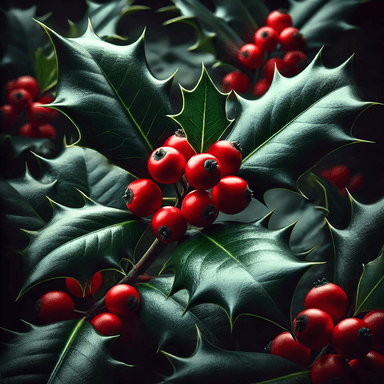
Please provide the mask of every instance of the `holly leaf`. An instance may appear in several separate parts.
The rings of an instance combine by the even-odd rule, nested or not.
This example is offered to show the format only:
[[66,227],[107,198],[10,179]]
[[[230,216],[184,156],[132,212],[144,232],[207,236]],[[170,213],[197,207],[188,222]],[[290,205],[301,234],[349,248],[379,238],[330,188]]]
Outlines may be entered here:
[[164,352],[174,368],[173,374],[165,379],[162,383],[186,383],[205,383],[209,384],[216,383],[226,383],[230,384],[235,383],[242,384],[259,383],[270,380],[277,379],[281,382],[294,383],[308,383],[310,375],[310,371],[304,371],[302,367],[286,359],[266,353],[245,352],[235,351],[229,351],[218,348],[205,339],[198,330],[198,340],[195,352],[190,357],[184,358],[175,356]]
[[253,223],[233,223],[229,222],[211,225],[203,230],[190,230],[178,246],[171,258],[164,266],[164,270],[175,273],[175,280],[171,290],[171,294],[185,288],[189,293],[189,300],[185,310],[199,303],[212,303],[222,306],[226,311],[231,322],[242,314],[252,314],[272,322],[285,329],[289,329],[291,323],[290,316],[292,296],[301,277],[310,267],[320,263],[301,261],[288,245],[293,225],[277,230],[271,230],[267,228],[269,216]]
[[85,34],[77,38],[65,38],[43,25],[54,45],[58,60],[59,75],[56,100],[49,106],[64,113],[75,125],[81,134],[77,145],[94,149],[108,158],[114,163],[133,173],[147,175],[146,163],[149,156],[156,147],[165,132],[177,130],[174,123],[166,115],[172,112],[169,96],[172,79],[158,80],[153,77],[146,63],[144,51],[143,36],[134,43],[126,46],[118,46],[102,41],[89,25]]
[[344,31],[355,28],[350,22],[352,18],[353,13],[358,5],[363,2],[360,0],[353,0],[343,1],[333,0],[305,1],[289,0],[289,6],[288,11],[291,15],[294,27],[298,28],[305,38],[308,50],[316,51],[325,45],[333,45],[337,37]]
[[123,272],[119,262],[123,259],[133,259],[135,248],[143,233],[148,228],[148,223],[138,218],[127,211],[108,207],[99,204],[84,196],[85,202],[83,208],[72,208],[60,205],[52,201],[54,208],[54,213],[50,222],[37,232],[27,232],[30,242],[24,253],[24,268],[26,277],[20,292],[19,297],[32,287],[44,281],[62,277],[73,277],[83,286],[89,281],[96,272],[105,269],[111,269]]
[[203,65],[202,74],[195,88],[189,91],[181,87],[183,98],[183,106],[182,110],[179,114],[170,116],[174,120],[179,123],[183,129],[190,144],[197,153],[205,152],[213,143],[219,139],[231,122],[227,117],[225,109],[225,105],[228,95],[221,92],[216,88]]
[[[350,196],[351,210],[351,220],[348,227],[344,229],[338,229],[327,223],[332,236],[335,257],[334,282],[340,286],[346,293],[351,303],[354,302],[359,280],[364,271],[363,264],[367,267],[369,262],[376,258],[383,246],[383,241],[382,234],[384,230],[384,199],[368,205],[360,203]],[[381,257],[374,265],[378,264],[379,269],[381,265]],[[367,271],[375,271],[375,267],[370,266]],[[361,304],[361,297],[358,302]]]
[[195,307],[186,312],[184,310],[188,301],[188,293],[184,290],[180,291],[169,297],[169,293],[172,287],[173,277],[165,276],[150,280],[147,284],[141,284],[137,287],[140,294],[140,310],[139,314],[140,318],[156,337],[159,344],[159,349],[163,349],[169,346],[177,347],[183,355],[192,353],[196,345],[197,339],[196,330],[196,326],[200,329],[203,335],[212,343],[217,346],[224,348],[233,347],[233,339],[229,325],[228,318],[224,311],[220,307],[210,304],[202,304]]
[[41,93],[45,93],[55,87],[57,83],[57,62],[56,57],[53,51],[46,55],[44,53],[41,47],[35,52],[35,75],[37,80],[40,87]]
[[363,266],[363,272],[359,282],[357,293],[356,307],[354,316],[361,312],[367,312],[378,309],[384,309],[384,247],[381,251],[379,256],[374,260]]
[[23,333],[9,332],[13,335],[11,343],[2,343],[2,363],[0,367],[0,375],[3,384],[26,384],[64,382],[68,383],[89,382],[95,383],[116,382],[113,378],[128,365],[113,359],[110,355],[108,348],[115,337],[100,336],[90,324],[83,319],[79,321],[73,320],[58,322],[43,326],[38,326],[26,323],[27,331]]
[[350,59],[340,66],[330,69],[323,66],[320,52],[306,69],[296,76],[289,78],[284,77],[276,71],[271,87],[262,98],[255,100],[247,100],[239,96],[239,113],[232,130],[226,139],[232,141],[239,141],[243,150],[243,162],[238,175],[247,181],[256,198],[260,199],[269,188],[284,188],[298,192],[297,179],[329,153],[343,146],[364,141],[354,138],[350,131],[355,120],[365,109],[374,104],[362,101],[359,96],[351,74]]

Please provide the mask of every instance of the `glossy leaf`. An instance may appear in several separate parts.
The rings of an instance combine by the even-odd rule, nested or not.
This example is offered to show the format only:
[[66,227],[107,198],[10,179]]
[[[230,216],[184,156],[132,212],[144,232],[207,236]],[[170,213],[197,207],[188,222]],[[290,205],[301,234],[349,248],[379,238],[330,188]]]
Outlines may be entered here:
[[2,343],[0,372],[1,382],[5,384],[36,384],[44,382],[49,384],[67,382],[77,383],[82,382],[103,383],[107,380],[113,383],[113,378],[121,371],[127,368],[126,364],[114,360],[110,355],[108,348],[115,337],[107,337],[99,335],[91,325],[83,319],[79,321],[73,320],[58,322],[43,326],[38,326],[26,323],[28,332],[19,333],[13,332],[11,343]]
[[[237,351],[229,351],[221,349],[213,345],[199,333],[198,342],[195,352],[189,358],[181,358],[167,353],[166,355],[174,367],[174,373],[163,381],[164,384],[195,383],[207,384],[214,383],[226,383],[230,384],[235,383],[241,384],[260,383],[269,380],[277,379],[282,380],[291,378],[296,380],[290,382],[301,383],[308,382],[309,378],[309,372],[292,362],[283,358],[266,353],[243,352]],[[304,376],[306,381],[303,381]]]
[[188,140],[197,153],[204,152],[216,141],[219,139],[231,122],[227,117],[225,109],[225,105],[228,94],[221,93],[216,87],[209,76],[204,66],[201,76],[197,84],[193,90],[189,91],[182,88],[183,100],[183,109],[179,114],[170,116],[173,119],[178,122],[185,132]]
[[35,75],[40,87],[41,93],[44,93],[50,91],[56,85],[57,81],[57,62],[56,57],[53,51],[46,56],[41,47],[35,52]]
[[330,69],[323,66],[320,53],[303,72],[291,78],[285,78],[276,71],[271,87],[263,97],[257,100],[247,100],[239,97],[239,114],[234,126],[226,140],[239,141],[243,150],[243,163],[238,175],[248,182],[256,198],[261,199],[266,190],[274,188],[285,188],[298,192],[297,179],[311,168],[327,154],[343,146],[359,142],[350,132],[355,120],[371,103],[361,101],[351,75],[350,59],[339,67]]
[[214,224],[203,230],[190,230],[177,248],[169,261],[165,266],[165,271],[172,271],[175,275],[175,281],[172,288],[172,294],[184,288],[188,290],[190,296],[187,308],[199,303],[213,303],[223,307],[232,321],[242,314],[252,314],[273,322],[286,329],[290,328],[290,316],[292,296],[301,277],[310,267],[318,263],[301,261],[293,252],[288,244],[293,225],[277,230],[271,230],[266,228],[269,216],[254,223],[230,223]]
[[166,131],[174,132],[177,126],[166,115],[172,112],[168,94],[171,86],[171,80],[158,80],[152,76],[145,60],[143,36],[134,43],[126,46],[118,46],[102,41],[89,25],[87,31],[81,37],[69,39],[61,36],[44,26],[52,41],[58,58],[59,74],[56,99],[50,106],[64,113],[77,127],[81,135],[78,145],[94,149],[124,168],[135,173],[147,174],[146,162],[150,154]]
[[375,203],[367,205],[359,202],[350,197],[351,203],[351,220],[348,227],[344,229],[338,229],[328,224],[333,240],[334,253],[335,257],[334,282],[343,288],[352,303],[354,301],[359,280],[363,272],[363,264],[368,265],[368,263],[376,258],[380,251],[383,245],[383,241],[382,234],[384,230],[384,198]]
[[28,232],[31,242],[25,251],[24,260],[25,280],[19,296],[23,294],[32,287],[44,281],[61,277],[73,277],[83,285],[92,278],[93,274],[102,269],[111,269],[122,271],[120,264],[121,258],[133,259],[134,250],[144,231],[148,227],[148,223],[134,216],[127,211],[106,207],[90,200],[84,196],[86,202],[82,208],[71,208],[52,202],[54,206],[54,214],[49,223],[37,232]]
[[363,266],[363,272],[358,287],[355,314],[362,312],[368,312],[377,309],[384,309],[384,247],[379,256],[374,260]]

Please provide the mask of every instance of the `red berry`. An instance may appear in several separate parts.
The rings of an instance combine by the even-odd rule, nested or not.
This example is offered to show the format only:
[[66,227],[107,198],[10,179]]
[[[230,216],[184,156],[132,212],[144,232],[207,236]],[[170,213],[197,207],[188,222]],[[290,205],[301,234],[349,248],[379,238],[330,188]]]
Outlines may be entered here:
[[363,357],[371,350],[372,342],[371,330],[366,322],[357,318],[348,318],[339,322],[334,329],[332,336],[332,343],[334,348],[339,355],[346,359],[357,359]]
[[8,98],[9,93],[16,88],[16,80],[11,80],[7,82],[6,85],[5,90],[6,88],[6,97]]
[[140,297],[138,291],[133,287],[129,285],[125,284],[119,284],[112,287],[107,293],[105,297],[105,305],[108,310],[115,315],[124,317],[127,316],[132,316],[138,312],[140,301]]
[[198,189],[209,189],[213,187],[218,184],[222,176],[222,168],[220,163],[218,159],[214,156],[208,153],[200,153],[190,158],[188,162],[185,167],[185,177],[188,182],[193,188]]
[[359,359],[353,359],[349,361],[350,366],[354,372],[363,373],[361,374],[365,375],[369,374],[369,371],[374,372],[384,372],[384,356],[377,352],[372,349],[368,354],[363,357]]
[[329,384],[333,382],[343,384],[350,384],[352,377],[352,371],[347,361],[338,355],[334,354],[329,354],[321,357],[315,362],[311,370],[311,378],[312,384]]
[[40,91],[39,86],[35,78],[34,78],[30,76],[26,75],[18,78],[14,84],[15,88],[18,88],[27,90],[30,94],[33,100],[34,99],[38,96],[38,95]]
[[48,104],[52,103],[55,99],[53,96],[45,96],[41,97],[38,101],[39,103],[44,104]]
[[50,323],[58,321],[73,319],[76,317],[73,311],[75,309],[75,305],[71,297],[67,293],[60,291],[51,291],[44,294],[36,303],[36,309],[38,312],[38,316],[40,320],[44,323]]
[[57,132],[56,134],[56,129],[50,124],[46,123],[48,124],[44,124],[37,126],[38,137],[42,139],[48,139],[53,140],[56,138]]
[[306,309],[297,315],[293,322],[293,332],[300,343],[308,348],[316,350],[325,347],[330,341],[332,336],[332,332],[334,328],[333,322],[329,315],[323,311],[315,308],[309,308],[311,309]]
[[284,29],[292,26],[292,19],[290,15],[287,11],[287,10],[280,9],[278,10],[272,11],[268,16],[266,20],[266,25],[274,29],[278,34]]
[[268,26],[265,26],[260,28],[255,32],[254,38],[256,45],[260,47],[260,49],[267,51],[273,51],[276,47],[279,42],[279,40],[278,33],[272,28]]
[[21,111],[24,109],[28,109],[32,102],[32,97],[28,91],[24,89],[20,89],[19,88],[12,90],[8,95],[7,100],[9,104],[14,107],[17,111]]
[[3,127],[8,129],[18,123],[19,119],[19,112],[11,105],[7,104],[0,106],[0,121]]
[[305,300],[305,309],[311,308],[315,308],[320,309],[327,313],[332,319],[335,325],[344,316],[348,308],[348,298],[344,290],[337,285],[329,282],[325,279],[316,281],[315,286],[307,294]]
[[283,332],[276,336],[272,342],[270,349],[271,353],[274,355],[282,357],[304,367],[305,367],[309,364],[311,350],[305,347],[297,341],[292,337],[291,333],[287,332]]
[[219,184],[216,185],[212,190],[212,194],[217,200],[219,204],[219,210],[224,213],[229,214],[235,214],[239,213],[245,209],[249,204],[251,200],[252,196],[252,192],[249,188],[247,182],[241,178],[236,176],[226,176],[220,180]]
[[44,105],[40,102],[33,102],[29,107],[27,114],[28,121],[34,125],[36,126],[51,122],[54,118],[58,112],[54,110],[47,107],[41,106]]
[[280,73],[280,74],[285,75],[285,73],[286,67],[284,62],[283,59],[277,58],[270,58],[266,63],[264,69],[266,80],[269,83],[271,83],[274,76],[275,68],[275,66]]
[[123,330],[123,324],[120,318],[114,314],[105,312],[98,315],[92,319],[91,323],[97,331],[101,334],[105,336],[112,336],[121,334]]
[[238,71],[228,73],[224,78],[223,81],[223,89],[226,93],[232,90],[239,93],[248,92],[250,85],[250,81],[248,77],[243,73]]
[[301,72],[304,68],[307,62],[307,56],[301,51],[291,51],[286,53],[283,59],[286,69],[286,76],[291,77],[296,75]]
[[167,147],[163,146],[153,151],[148,160],[147,164],[149,173],[157,182],[165,184],[170,184],[175,183],[180,180],[184,173],[186,162],[183,154],[176,149],[171,147]]
[[147,179],[137,179],[128,185],[128,186],[123,197],[126,203],[128,209],[135,215],[141,217],[147,217],[153,215],[161,206],[163,199],[162,192],[160,188],[156,183],[151,180]]
[[242,161],[242,150],[239,142],[232,142],[225,140],[221,140],[214,143],[208,148],[207,153],[217,158],[221,166],[222,170],[222,176],[233,175],[237,173],[240,168]]
[[264,61],[264,51],[258,46],[254,44],[249,43],[242,46],[239,51],[238,56],[239,61],[247,68],[252,69],[260,68]]
[[180,151],[183,155],[186,161],[187,162],[190,158],[196,154],[195,150],[192,148],[187,139],[183,130],[179,128],[179,130],[175,132],[175,134],[171,136],[165,141],[164,146],[171,147],[172,147]]
[[165,206],[156,212],[152,219],[151,223],[151,227],[154,234],[158,239],[166,243],[170,243],[179,240],[185,233],[187,229],[187,223],[180,209],[176,207],[172,206]]
[[39,133],[36,127],[35,127],[30,123],[24,123],[20,128],[18,132],[19,137],[20,136],[32,138],[37,138],[39,137]]
[[262,78],[256,82],[253,93],[258,97],[260,97],[266,93],[269,88],[271,84],[272,83],[265,78]]
[[350,180],[346,187],[350,192],[358,191],[359,190],[363,187],[364,181],[364,175],[360,173],[355,175],[350,179]]
[[342,188],[346,186],[350,178],[351,174],[349,167],[344,165],[337,165],[330,170],[330,179],[329,179],[336,187],[341,189]]
[[97,272],[91,279],[91,288],[88,283],[88,281],[86,284],[84,294],[82,288],[78,281],[72,278],[66,278],[65,283],[68,290],[72,295],[78,298],[84,298],[94,294],[101,286],[103,281],[101,272]]
[[379,350],[384,349],[384,310],[373,310],[364,316],[363,320],[369,327],[372,333],[372,349]]
[[306,44],[304,36],[300,33],[298,29],[293,27],[287,27],[280,33],[279,38],[280,43],[283,50],[288,51],[300,51],[304,50]]
[[186,195],[183,201],[181,210],[184,217],[188,223],[197,227],[204,227],[214,222],[218,215],[219,211],[219,207],[218,203],[216,199],[211,193],[204,190],[194,190]]

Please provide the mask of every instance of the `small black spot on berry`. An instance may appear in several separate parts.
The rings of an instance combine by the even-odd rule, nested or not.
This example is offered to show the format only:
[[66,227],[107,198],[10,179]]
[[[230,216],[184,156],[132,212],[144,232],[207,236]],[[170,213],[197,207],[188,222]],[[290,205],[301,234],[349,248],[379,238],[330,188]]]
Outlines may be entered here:
[[132,202],[134,195],[133,191],[129,188],[128,187],[123,196],[123,200],[124,199],[126,204],[130,204]]
[[162,240],[167,241],[173,235],[173,231],[167,226],[160,226],[158,230],[158,237]]
[[247,202],[249,202],[253,199],[252,198],[253,191],[249,189],[248,185],[244,192],[244,197]]
[[241,154],[243,153],[243,152],[240,142],[236,141],[235,142],[231,142],[235,149]]
[[358,331],[357,336],[361,344],[369,344],[371,341],[371,331],[370,329],[365,327],[361,327]]
[[266,353],[271,353],[271,352],[273,341],[270,341],[264,349]]
[[167,153],[167,152],[164,148],[160,148],[154,152],[153,157],[156,161],[159,161],[164,158]]
[[186,137],[185,133],[183,129],[178,129],[174,134],[175,136],[180,137]]
[[211,221],[215,219],[218,213],[217,208],[212,204],[210,204],[203,209],[202,214],[203,219],[207,221]]
[[36,301],[35,304],[35,309],[38,314],[41,308],[41,301],[40,299]]
[[132,311],[136,310],[138,308],[139,302],[136,296],[132,295],[127,299],[127,305],[129,310]]
[[269,36],[270,35],[268,31],[263,31],[260,35],[261,38],[263,39],[267,39]]
[[321,286],[329,284],[329,281],[325,278],[321,278],[323,279],[319,279],[312,284],[316,287],[321,287]]
[[212,159],[209,159],[204,162],[204,168],[207,172],[211,174],[216,172],[216,171],[218,167],[218,162]]
[[247,50],[241,52],[242,58],[243,56],[246,60],[249,56],[249,51]]
[[297,331],[298,332],[300,333],[304,331],[307,327],[308,321],[308,317],[305,315],[301,315],[296,318],[295,327]]

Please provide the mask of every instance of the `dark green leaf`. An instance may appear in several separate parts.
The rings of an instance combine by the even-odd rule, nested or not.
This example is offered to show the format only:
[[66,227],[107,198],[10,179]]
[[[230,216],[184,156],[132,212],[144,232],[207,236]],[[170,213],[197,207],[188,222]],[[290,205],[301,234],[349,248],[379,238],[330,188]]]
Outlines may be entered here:
[[231,122],[227,117],[225,109],[225,105],[228,94],[221,93],[216,87],[209,76],[204,66],[201,76],[197,84],[193,90],[189,91],[182,88],[183,100],[183,109],[179,114],[170,116],[179,123],[185,132],[188,140],[197,153],[206,152],[210,145],[219,139]]
[[41,93],[47,92],[55,86],[57,82],[57,62],[56,57],[53,51],[47,56],[44,53],[41,47],[35,52],[35,75],[40,87]]
[[134,173],[147,174],[146,162],[150,154],[166,131],[174,132],[177,126],[166,115],[172,112],[168,94],[171,86],[171,80],[158,80],[154,78],[146,64],[142,37],[132,44],[125,46],[118,46],[103,41],[97,37],[90,25],[82,37],[70,39],[62,37],[44,26],[53,41],[58,58],[59,72],[57,95],[51,106],[67,115],[80,131],[81,136],[78,145],[97,150],[116,164]]
[[171,292],[174,293],[181,289],[186,288],[189,292],[188,308],[198,303],[213,303],[221,306],[226,310],[231,321],[241,314],[252,314],[273,322],[286,329],[290,328],[290,313],[292,296],[301,277],[310,267],[318,263],[306,262],[299,260],[288,245],[293,225],[277,230],[271,230],[266,228],[268,217],[253,223],[232,223],[214,224],[203,230],[190,230],[177,248],[169,261],[165,266],[165,271],[175,272],[175,281]]
[[0,372],[1,381],[3,384],[80,383],[90,382],[95,383],[115,382],[114,378],[118,372],[128,366],[111,358],[108,348],[115,337],[106,337],[99,335],[91,325],[83,319],[79,321],[71,320],[63,322],[58,322],[43,326],[37,326],[27,323],[27,333],[14,333],[11,342],[2,345]]
[[384,247],[379,256],[374,260],[363,266],[363,272],[358,286],[356,306],[355,314],[362,312],[366,312],[377,309],[384,309]]
[[257,100],[247,100],[239,97],[239,115],[227,140],[238,141],[242,144],[244,159],[238,175],[247,180],[256,197],[261,200],[265,191],[274,188],[285,188],[298,192],[297,179],[311,168],[327,154],[343,146],[361,141],[353,137],[350,131],[357,116],[369,106],[373,104],[361,101],[352,79],[349,60],[339,67],[330,69],[323,66],[320,52],[309,66],[297,76],[286,78],[276,72],[271,87],[263,97]]

